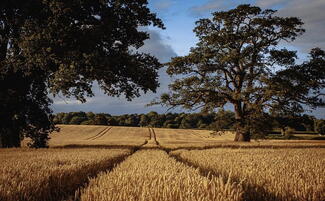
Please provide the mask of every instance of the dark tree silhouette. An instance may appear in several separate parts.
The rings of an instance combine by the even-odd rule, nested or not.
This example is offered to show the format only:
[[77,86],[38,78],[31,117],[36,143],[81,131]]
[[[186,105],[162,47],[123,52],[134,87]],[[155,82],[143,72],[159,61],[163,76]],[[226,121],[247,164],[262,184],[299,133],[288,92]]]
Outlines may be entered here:
[[9,147],[14,146],[19,146],[19,141],[22,137],[30,136],[24,134],[26,129],[31,127],[34,133],[40,133],[35,146],[46,146],[47,135],[52,130],[49,106],[50,101],[47,97],[48,93],[55,95],[60,93],[67,97],[73,96],[84,103],[86,96],[93,96],[92,87],[94,80],[98,83],[100,87],[107,95],[114,96],[125,95],[128,100],[140,96],[140,92],[155,91],[158,86],[157,72],[161,65],[155,57],[136,51],[143,45],[145,40],[149,38],[149,34],[138,28],[150,25],[164,28],[161,20],[157,18],[155,14],[151,13],[147,6],[147,0],[139,0],[135,1],[123,0],[30,0],[23,1],[16,0],[0,1],[0,76],[1,88],[0,95],[1,117],[0,122],[7,122],[0,124],[0,134],[3,146]]
[[304,110],[303,105],[316,106],[324,105],[320,91],[324,86],[325,77],[324,60],[324,52],[319,49],[312,49],[310,60],[296,66],[295,61],[297,57],[296,52],[277,48],[280,42],[291,42],[304,32],[302,21],[295,17],[279,17],[275,15],[276,11],[272,10],[262,10],[257,6],[241,5],[236,8],[228,11],[213,13],[212,19],[202,19],[197,22],[194,31],[200,40],[187,56],[173,58],[168,64],[167,73],[177,79],[170,86],[170,93],[163,94],[159,100],[153,102],[153,104],[161,104],[173,107],[180,106],[189,109],[201,107],[205,110],[213,110],[224,107],[227,103],[233,105],[236,122],[236,134],[235,141],[250,141],[251,134],[261,134],[271,116],[270,111],[277,114],[293,112],[299,113]]

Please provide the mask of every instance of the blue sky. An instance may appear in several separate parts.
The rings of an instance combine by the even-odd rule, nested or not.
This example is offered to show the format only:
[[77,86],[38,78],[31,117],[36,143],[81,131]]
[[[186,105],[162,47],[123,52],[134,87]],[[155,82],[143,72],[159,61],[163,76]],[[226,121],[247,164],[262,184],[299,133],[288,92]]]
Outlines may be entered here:
[[[300,17],[305,23],[306,33],[292,44],[283,44],[288,48],[298,50],[300,58],[305,58],[307,52],[313,47],[319,47],[325,50],[325,0],[247,0],[243,1],[233,0],[149,0],[149,7],[154,12],[162,19],[166,27],[166,31],[150,27],[147,29],[151,36],[150,40],[146,41],[145,46],[141,48],[142,51],[147,52],[155,56],[162,62],[167,62],[171,57],[187,55],[190,49],[195,46],[197,39],[192,31],[195,26],[195,21],[201,18],[209,17],[212,12],[233,8],[240,4],[247,3],[260,6],[262,8],[269,8],[278,9],[279,16],[293,16]],[[114,115],[130,113],[145,113],[153,110],[163,114],[168,109],[158,106],[148,107],[144,106],[160,94],[164,92],[168,91],[168,84],[172,80],[164,73],[165,69],[161,69],[159,74],[161,86],[158,90],[157,94],[149,93],[135,99],[131,102],[126,101],[123,97],[115,98],[104,95],[96,85],[93,88],[96,97],[89,98],[87,103],[82,104],[75,100],[61,97],[54,98],[54,103],[52,107],[55,113],[59,112],[80,111],[88,111],[109,113]],[[321,118],[325,118],[325,108],[320,108],[313,112],[314,115]],[[181,112],[180,108],[171,112]]]

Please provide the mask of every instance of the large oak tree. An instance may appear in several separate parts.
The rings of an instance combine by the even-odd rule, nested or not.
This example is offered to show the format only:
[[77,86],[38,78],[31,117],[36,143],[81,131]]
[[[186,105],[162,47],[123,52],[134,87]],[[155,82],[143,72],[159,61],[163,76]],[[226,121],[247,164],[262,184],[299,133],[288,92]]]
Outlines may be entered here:
[[56,95],[61,94],[67,97],[74,97],[83,102],[87,96],[92,96],[92,86],[95,80],[106,95],[115,96],[125,95],[128,100],[138,96],[142,92],[155,91],[159,84],[157,71],[161,67],[158,61],[154,56],[137,51],[149,37],[148,33],[142,31],[141,27],[152,25],[164,28],[162,21],[147,8],[148,0],[129,1],[125,0],[5,0],[0,2],[0,135],[2,147],[20,146],[20,140],[25,136],[33,136],[34,142],[33,146],[45,146],[48,133],[52,131],[54,127],[51,121],[50,99],[48,99],[48,94]]
[[194,31],[199,40],[196,46],[192,48],[187,56],[173,58],[168,64],[167,73],[177,79],[170,85],[170,93],[163,94],[160,99],[153,103],[159,103],[173,107],[181,106],[186,109],[201,108],[208,111],[222,108],[227,104],[233,105],[236,121],[236,132],[235,141],[249,141],[252,134],[262,134],[267,125],[268,119],[271,115],[286,115],[303,112],[306,105],[314,107],[319,106],[325,106],[322,100],[325,96],[321,92],[325,85],[325,53],[317,47],[311,51],[309,59],[301,64],[296,64],[297,55],[295,51],[291,51],[285,48],[286,42],[291,42],[304,32],[302,21],[295,17],[282,17],[276,16],[276,10],[263,10],[255,6],[241,5],[228,11],[214,12],[212,18],[198,20]]

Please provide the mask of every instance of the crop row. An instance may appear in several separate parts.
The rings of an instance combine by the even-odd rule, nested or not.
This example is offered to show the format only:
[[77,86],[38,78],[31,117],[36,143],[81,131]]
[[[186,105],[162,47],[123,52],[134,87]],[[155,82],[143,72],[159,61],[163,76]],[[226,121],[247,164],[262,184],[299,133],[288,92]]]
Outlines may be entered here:
[[38,150],[16,149],[0,150],[1,165],[0,168],[0,201],[38,201],[42,200],[51,201],[57,201],[67,197],[72,194],[90,178],[99,173],[113,167],[116,163],[122,160],[131,153],[125,149],[88,149],[58,149]]
[[207,201],[215,200],[218,201],[237,201],[242,200],[243,191],[241,187],[238,183],[225,180],[221,177],[207,177],[201,176],[198,170],[185,165],[172,158],[164,151],[151,149],[152,150],[141,150],[129,157],[112,171],[106,173],[102,173],[97,177],[91,180],[88,187],[81,191],[81,201],[116,201],[125,200],[148,201],[177,201],[184,200]]
[[196,151],[178,150],[170,153],[174,156],[181,160],[198,168],[206,174],[220,175],[224,177],[231,175],[229,179],[242,183],[245,192],[244,195],[245,200],[266,200],[289,201],[321,201],[325,200],[325,149],[315,149],[212,149]]

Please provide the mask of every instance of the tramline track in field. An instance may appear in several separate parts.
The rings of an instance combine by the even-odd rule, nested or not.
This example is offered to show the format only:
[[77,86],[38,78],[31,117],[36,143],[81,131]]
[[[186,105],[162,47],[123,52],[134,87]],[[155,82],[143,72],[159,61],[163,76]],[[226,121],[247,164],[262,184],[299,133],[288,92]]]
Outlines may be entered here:
[[147,148],[158,148],[159,146],[159,142],[157,141],[155,132],[153,128],[148,128],[149,134],[149,138],[148,143],[144,146],[142,147]]
[[159,142],[157,140],[156,134],[154,129],[152,128],[151,127],[151,131],[153,135],[155,143],[157,144],[155,145],[159,145]]
[[112,127],[108,127],[104,129],[98,133],[94,136],[88,138],[85,140],[94,140],[99,138],[103,136],[111,129],[112,129]]

